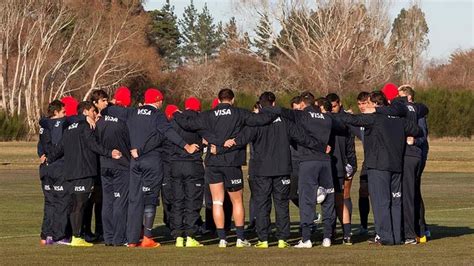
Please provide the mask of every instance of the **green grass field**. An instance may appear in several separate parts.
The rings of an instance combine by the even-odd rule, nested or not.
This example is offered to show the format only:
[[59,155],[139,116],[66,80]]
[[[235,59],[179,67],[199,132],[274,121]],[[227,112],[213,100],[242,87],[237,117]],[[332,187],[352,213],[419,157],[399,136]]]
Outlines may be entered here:
[[[48,263],[75,264],[197,264],[306,264],[367,264],[371,263],[410,264],[416,263],[443,264],[474,264],[474,141],[461,141],[433,140],[431,144],[430,158],[423,179],[423,192],[427,210],[426,215],[432,234],[432,240],[425,244],[385,247],[368,245],[365,238],[354,236],[355,245],[351,246],[341,246],[341,232],[338,228],[338,239],[333,247],[327,248],[320,247],[321,231],[316,232],[313,239],[317,244],[314,248],[307,250],[286,249],[282,250],[275,247],[265,250],[228,248],[223,250],[217,248],[215,239],[208,239],[203,242],[209,245],[198,249],[177,249],[161,223],[161,207],[155,222],[155,234],[163,246],[156,249],[138,249],[114,248],[97,245],[92,248],[75,248],[64,246],[53,246],[43,247],[39,245],[39,233],[41,222],[43,201],[38,174],[34,143],[13,142],[0,144],[0,264],[44,264]],[[354,210],[353,221],[354,234],[359,223],[357,204],[358,178],[356,177],[352,190]],[[298,241],[298,210],[291,204],[292,224],[292,243]],[[256,242],[255,235],[250,235],[252,242]],[[359,159],[362,157],[358,146]],[[236,238],[230,238],[231,243]]]

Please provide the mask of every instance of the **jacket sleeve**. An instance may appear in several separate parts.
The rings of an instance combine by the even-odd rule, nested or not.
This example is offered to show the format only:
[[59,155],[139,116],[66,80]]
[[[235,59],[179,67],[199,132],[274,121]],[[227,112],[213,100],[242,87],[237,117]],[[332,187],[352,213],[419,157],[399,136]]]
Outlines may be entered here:
[[190,117],[178,112],[174,114],[174,119],[178,124],[181,127],[185,130],[190,131],[194,131],[205,130],[207,124],[205,120],[206,113],[201,113],[196,117]]
[[101,113],[102,116],[107,115],[113,116],[118,118],[123,121],[127,121],[129,113],[130,112],[134,111],[134,109],[121,107],[116,105],[113,105],[103,110]]
[[408,110],[404,102],[402,101],[393,101],[391,105],[390,106],[376,107],[376,113],[393,116],[404,117],[406,117]]
[[57,160],[63,156],[64,154],[64,141],[62,138],[60,142],[58,145],[51,145],[51,148],[47,157],[47,162],[50,163],[51,163]]
[[300,128],[293,123],[289,122],[288,123],[287,130],[288,136],[289,134],[290,139],[294,141],[300,145],[308,148],[311,149],[323,152],[325,152],[325,145],[324,145],[318,140],[309,136]]
[[338,114],[333,117],[341,122],[355,126],[361,127],[369,127],[373,125],[375,121],[375,118],[373,114],[364,114],[356,115],[344,113],[345,114]]
[[157,127],[156,129],[168,139],[172,142],[178,146],[182,148],[187,144],[179,134],[174,130],[172,126],[168,121],[163,113],[160,110],[157,115],[157,122],[156,120]]
[[278,115],[271,112],[268,112],[256,114],[244,109],[239,109],[241,114],[243,117],[244,124],[248,126],[261,126],[266,125],[272,122]]
[[46,125],[40,122],[39,138],[38,145],[38,156],[41,157],[44,153],[47,157],[53,145],[52,142],[51,132],[50,128]]
[[138,151],[139,156],[146,154],[162,145],[166,138],[165,139],[164,135],[157,131],[155,131],[152,135],[148,137],[148,138],[145,142],[142,148],[141,147]]
[[351,165],[353,169],[352,176],[354,176],[357,170],[357,161],[355,145],[355,138],[353,134],[350,134],[346,139],[346,144],[345,142],[346,148],[346,153],[347,163]]
[[418,119],[418,125],[420,128],[423,134],[415,139],[415,144],[417,147],[421,147],[427,142],[428,132],[427,124],[426,119],[425,117]]
[[83,129],[83,134],[86,145],[95,153],[105,157],[109,157],[109,159],[112,155],[112,150],[110,150],[104,147],[98,142],[95,134],[93,130],[90,128],[88,123],[86,123],[82,125]]
[[407,119],[403,119],[403,120],[405,135],[410,136],[417,138],[417,137],[422,136],[422,131],[418,125],[411,121]]
[[245,147],[246,147],[246,145],[254,140],[258,132],[258,128],[256,127],[244,127],[244,129],[239,132],[235,138],[236,145],[235,145],[230,148],[228,148],[221,146],[216,145],[217,150],[217,154],[222,154],[241,149]]

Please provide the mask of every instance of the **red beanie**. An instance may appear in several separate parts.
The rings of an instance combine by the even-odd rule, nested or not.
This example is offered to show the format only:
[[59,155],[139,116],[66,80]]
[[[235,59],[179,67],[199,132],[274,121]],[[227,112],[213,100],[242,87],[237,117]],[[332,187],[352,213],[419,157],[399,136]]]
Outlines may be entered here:
[[150,88],[145,91],[144,103],[147,104],[155,103],[159,101],[163,100],[163,95],[158,89],[154,88]]
[[217,108],[217,106],[219,103],[219,99],[217,98],[215,98],[212,103],[212,108],[210,109],[214,109],[216,106]]
[[119,105],[125,107],[129,107],[131,103],[131,94],[130,90],[126,87],[119,87],[116,91],[114,97],[116,106],[117,105]]
[[398,89],[396,85],[392,83],[388,83],[386,84],[385,84],[382,90],[382,91],[387,99],[387,100],[391,101],[398,96]]
[[165,109],[165,114],[168,120],[171,120],[172,119],[175,112],[179,111],[179,108],[175,105],[169,104],[171,105],[167,105]]
[[185,109],[188,110],[192,110],[197,112],[201,111],[201,104],[200,100],[194,97],[189,97],[189,98],[185,100]]
[[66,116],[70,116],[77,115],[77,107],[79,103],[78,102],[76,99],[70,96],[66,96],[61,99],[61,101],[65,106],[65,110]]

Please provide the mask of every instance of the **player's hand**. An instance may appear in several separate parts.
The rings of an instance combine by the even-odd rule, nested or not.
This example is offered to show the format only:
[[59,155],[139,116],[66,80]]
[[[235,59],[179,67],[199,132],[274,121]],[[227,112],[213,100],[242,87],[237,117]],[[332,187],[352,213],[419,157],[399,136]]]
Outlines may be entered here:
[[199,151],[199,145],[197,144],[186,144],[184,147],[185,150],[190,154],[192,154],[198,151]]
[[210,150],[211,154],[212,154],[216,155],[217,153],[217,149],[216,145],[212,144],[211,143]]
[[136,159],[139,157],[138,152],[138,150],[137,149],[133,149],[129,151],[131,152],[130,153],[133,158]]
[[229,148],[230,148],[235,145],[237,145],[235,141],[235,137],[234,139],[229,139],[225,141],[224,146],[224,147]]
[[121,152],[115,149],[112,151],[112,158],[117,160],[121,158],[122,156]]
[[41,164],[45,164],[43,163],[47,162],[47,158],[45,154],[43,154],[40,158],[40,159]]
[[96,125],[95,121],[88,116],[86,116],[86,120],[89,124],[91,129],[95,129]]
[[376,112],[376,111],[375,107],[366,107],[363,113],[366,114],[371,114]]
[[202,141],[203,145],[207,145],[206,146],[209,144],[207,140],[203,138]]
[[332,148],[330,147],[332,146],[327,145],[326,150],[326,154],[329,154],[330,153]]
[[414,145],[414,137],[410,137],[412,136],[406,138],[408,139],[406,140],[407,144],[411,146],[412,145]]

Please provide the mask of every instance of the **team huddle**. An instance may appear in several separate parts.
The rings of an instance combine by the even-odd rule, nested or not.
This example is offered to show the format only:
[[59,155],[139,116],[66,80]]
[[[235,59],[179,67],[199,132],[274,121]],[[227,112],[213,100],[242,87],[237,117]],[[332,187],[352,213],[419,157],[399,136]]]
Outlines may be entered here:
[[[352,245],[352,203],[350,190],[357,168],[355,137],[362,141],[365,161],[361,167],[359,197],[360,226],[359,234],[368,235],[368,215],[372,204],[375,232],[369,243],[381,245],[415,244],[426,241],[429,234],[424,217],[424,206],[421,194],[421,177],[428,154],[427,106],[414,101],[415,91],[410,87],[387,84],[381,91],[361,92],[356,99],[361,115],[343,109],[340,98],[334,92],[318,99],[309,91],[293,98],[288,109],[276,105],[276,95],[270,91],[262,93],[252,111],[234,107],[234,92],[227,88],[221,89],[210,110],[201,112],[201,102],[195,97],[186,98],[184,112],[171,104],[162,112],[164,97],[158,89],[147,89],[137,107],[131,107],[131,91],[125,87],[118,88],[112,100],[104,90],[93,90],[89,100],[78,103],[72,96],[51,102],[48,107],[48,116],[41,119],[38,152],[41,161],[40,176],[45,200],[40,242],[45,245],[58,244],[82,247],[94,246],[91,242],[104,242],[106,246],[119,246],[153,248],[161,245],[153,239],[152,231],[160,196],[164,214],[163,221],[169,229],[177,247],[202,247],[198,236],[210,232],[217,234],[219,248],[228,247],[227,236],[233,222],[237,238],[235,246],[240,248],[253,246],[245,237],[249,228],[253,228],[259,238],[255,248],[268,248],[272,232],[270,213],[274,202],[277,248],[290,248],[290,200],[299,208],[301,239],[294,248],[312,248],[311,238],[318,221],[322,219],[323,231],[322,247],[330,247],[336,237],[337,219],[341,224],[344,245]],[[245,229],[243,165],[248,165],[250,196],[250,225]],[[95,235],[90,231],[93,209],[95,213]],[[201,216],[203,204],[206,210],[205,222]],[[321,204],[321,215],[316,212],[316,205]],[[251,155],[247,163],[247,145]]]

